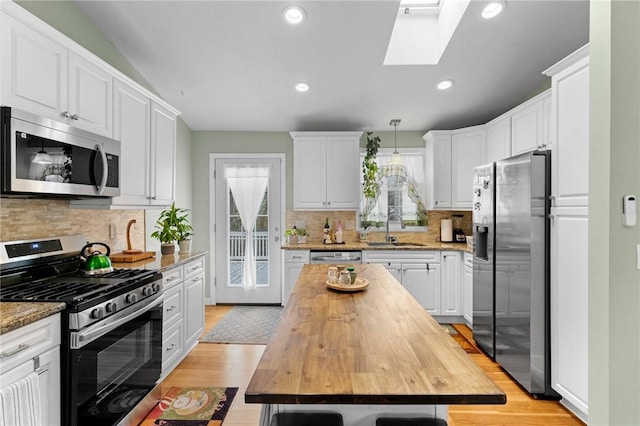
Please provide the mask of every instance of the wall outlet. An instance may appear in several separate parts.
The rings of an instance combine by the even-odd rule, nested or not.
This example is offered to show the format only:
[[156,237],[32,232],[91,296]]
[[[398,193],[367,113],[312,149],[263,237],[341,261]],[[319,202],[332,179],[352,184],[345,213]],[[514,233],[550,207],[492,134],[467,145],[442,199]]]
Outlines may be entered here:
[[355,228],[355,222],[352,220],[346,220],[345,223],[345,229],[348,230],[354,230]]
[[117,228],[116,224],[110,224],[109,227],[109,233],[110,239],[115,239],[117,235]]

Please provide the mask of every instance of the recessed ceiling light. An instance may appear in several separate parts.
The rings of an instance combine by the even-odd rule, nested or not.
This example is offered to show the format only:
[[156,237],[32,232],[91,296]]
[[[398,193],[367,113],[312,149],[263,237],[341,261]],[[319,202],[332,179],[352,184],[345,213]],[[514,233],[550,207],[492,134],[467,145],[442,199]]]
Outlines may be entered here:
[[440,90],[446,90],[453,86],[454,81],[452,80],[444,80],[440,82],[439,82],[436,87]]
[[482,12],[482,17],[486,19],[490,19],[500,14],[503,10],[505,6],[504,2],[500,1],[492,1],[487,4],[484,8]]
[[310,90],[310,86],[308,83],[304,82],[299,82],[294,85],[295,90],[301,93],[302,93],[306,92]]
[[298,25],[302,23],[306,18],[306,14],[303,8],[299,6],[295,5],[290,5],[285,8],[282,15],[285,22],[291,25]]

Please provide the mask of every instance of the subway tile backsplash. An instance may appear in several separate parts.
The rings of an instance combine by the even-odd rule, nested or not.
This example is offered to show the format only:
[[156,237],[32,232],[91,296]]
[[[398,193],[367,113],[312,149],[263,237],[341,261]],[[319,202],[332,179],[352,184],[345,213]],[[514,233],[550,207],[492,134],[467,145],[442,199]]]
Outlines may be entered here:
[[[145,221],[144,210],[90,210],[70,208],[68,200],[28,199],[13,198],[0,198],[0,241],[12,241],[45,237],[81,234],[91,241],[103,242],[110,246],[112,252],[118,252],[127,248],[126,233],[127,225],[130,220],[136,220],[135,226],[131,230],[132,248],[145,250]],[[114,239],[110,237],[110,225],[115,225],[116,231]]]

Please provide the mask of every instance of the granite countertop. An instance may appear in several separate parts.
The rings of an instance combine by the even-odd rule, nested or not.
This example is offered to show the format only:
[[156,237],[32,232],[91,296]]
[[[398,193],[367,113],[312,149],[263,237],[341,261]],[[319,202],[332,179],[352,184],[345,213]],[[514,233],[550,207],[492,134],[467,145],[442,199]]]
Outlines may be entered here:
[[115,268],[135,269],[156,270],[161,272],[169,268],[181,265],[202,256],[206,255],[208,251],[204,251],[200,252],[192,252],[185,254],[176,253],[171,255],[162,255],[157,251],[154,257],[134,262],[113,262],[112,265]]
[[0,302],[0,334],[4,334],[44,318],[55,314],[66,308],[66,303],[56,302]]
[[319,241],[313,241],[302,244],[293,243],[291,244],[284,244],[280,247],[285,250],[314,250],[337,251],[360,250],[455,250],[470,253],[474,251],[465,243],[421,242],[413,242],[409,241],[395,242],[400,245],[387,244],[381,241],[373,241],[367,242],[361,241],[351,242],[347,242],[343,244],[325,244]]

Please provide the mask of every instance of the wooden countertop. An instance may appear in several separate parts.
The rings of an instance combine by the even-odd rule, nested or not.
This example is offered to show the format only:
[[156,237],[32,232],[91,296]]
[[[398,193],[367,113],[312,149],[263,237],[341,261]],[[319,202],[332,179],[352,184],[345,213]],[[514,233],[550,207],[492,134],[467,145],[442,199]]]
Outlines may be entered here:
[[41,319],[57,313],[65,309],[66,303],[56,302],[0,302],[0,334],[4,334],[21,327],[37,321]]
[[405,242],[401,242],[401,245],[383,244],[381,246],[380,242],[373,242],[372,246],[365,242],[356,241],[354,242],[347,242],[344,244],[325,244],[319,241],[317,242],[309,242],[302,244],[293,243],[289,244],[284,244],[280,247],[285,250],[313,250],[336,251],[361,250],[454,250],[469,253],[473,252],[471,248],[465,243],[420,242],[413,244],[409,241]]
[[369,281],[369,286],[363,291],[352,293],[337,292],[326,288],[327,265],[305,265],[273,335],[270,340],[249,384],[245,396],[246,403],[288,404],[505,404],[506,395],[471,359],[464,351],[391,275],[382,265],[356,265],[359,276]]

